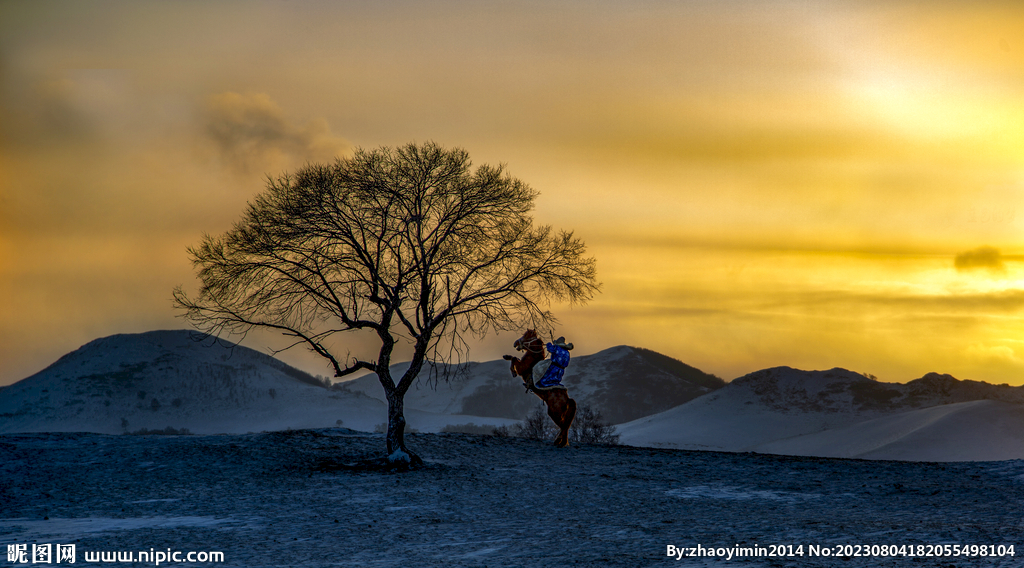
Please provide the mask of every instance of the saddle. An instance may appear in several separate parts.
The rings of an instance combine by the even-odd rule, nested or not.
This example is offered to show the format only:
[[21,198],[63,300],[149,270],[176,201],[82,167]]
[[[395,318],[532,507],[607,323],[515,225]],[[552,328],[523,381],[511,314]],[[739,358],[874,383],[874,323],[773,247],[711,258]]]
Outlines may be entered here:
[[[549,367],[553,364],[551,360],[547,359],[538,362],[532,369],[532,376],[543,378],[546,374]],[[539,386],[534,380],[533,388],[538,391],[567,390],[567,387],[561,384],[556,384],[548,386]],[[524,380],[524,385],[529,391],[529,386]],[[555,366],[558,367],[557,363]]]

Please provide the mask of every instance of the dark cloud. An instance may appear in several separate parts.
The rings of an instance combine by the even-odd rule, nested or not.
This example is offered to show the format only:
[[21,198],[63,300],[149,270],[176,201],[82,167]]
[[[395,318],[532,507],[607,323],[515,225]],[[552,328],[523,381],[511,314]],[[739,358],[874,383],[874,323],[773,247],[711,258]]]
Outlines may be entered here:
[[272,170],[278,167],[292,166],[307,161],[331,161],[338,156],[348,152],[351,147],[345,140],[332,134],[328,125],[322,120],[312,121],[303,126],[297,126],[289,121],[280,107],[267,94],[226,92],[209,97],[205,115],[205,133],[215,144],[222,158],[233,167],[243,172]]
[[986,246],[957,254],[954,260],[954,264],[957,270],[962,271],[980,269],[986,269],[994,271],[1001,272],[1005,270],[1004,259],[999,250],[993,247]]
[[95,124],[76,102],[79,85],[67,78],[41,80],[34,82],[19,76],[4,94],[0,106],[0,133],[6,146],[32,150],[50,147],[75,145],[91,140],[95,134]]

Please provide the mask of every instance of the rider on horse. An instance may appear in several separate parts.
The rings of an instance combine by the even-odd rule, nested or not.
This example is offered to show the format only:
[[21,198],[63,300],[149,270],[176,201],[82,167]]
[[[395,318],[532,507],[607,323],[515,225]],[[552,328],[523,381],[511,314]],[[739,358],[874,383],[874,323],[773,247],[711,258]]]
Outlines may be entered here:
[[[514,342],[513,347],[518,351],[524,351],[522,358],[504,354],[503,358],[511,362],[510,367],[513,376],[520,376],[528,391],[539,397],[547,406],[549,416],[561,430],[553,442],[559,447],[569,446],[568,433],[576,415],[577,407],[576,401],[568,396],[568,389],[560,383],[570,358],[568,353],[574,346],[570,343],[566,343],[563,336],[547,344],[546,349],[553,356],[546,360],[542,341],[535,330],[528,329],[521,338]],[[541,376],[541,381],[535,384],[534,379],[535,374]],[[542,369],[546,363],[548,368]]]
[[536,381],[536,387],[541,388],[562,387],[561,383],[565,370],[569,363],[570,359],[569,351],[573,349],[573,343],[566,343],[564,336],[546,344],[546,349],[551,355],[550,363],[540,380]]

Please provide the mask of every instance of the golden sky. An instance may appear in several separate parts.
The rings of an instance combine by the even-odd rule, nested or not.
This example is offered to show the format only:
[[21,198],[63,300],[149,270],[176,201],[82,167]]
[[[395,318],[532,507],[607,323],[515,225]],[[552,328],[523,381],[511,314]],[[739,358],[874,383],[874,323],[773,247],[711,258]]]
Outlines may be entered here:
[[[621,343],[651,348],[728,379],[770,366],[822,369],[839,366],[901,383],[935,371],[988,382],[1024,384],[1024,7],[1015,2],[722,2],[315,2],[298,0],[253,2],[0,2],[0,386],[24,378],[95,337],[184,326],[169,300],[174,286],[197,287],[184,247],[229,228],[269,175],[365,147],[431,141],[467,149],[477,163],[506,163],[510,172],[541,192],[535,214],[539,222],[577,231],[596,258],[604,292],[586,306],[559,310],[565,334],[583,355]],[[470,358],[487,361],[510,351],[511,334],[479,340]],[[284,358],[314,373],[327,374],[327,366],[298,352]],[[275,340],[261,335],[244,344],[262,350]]]

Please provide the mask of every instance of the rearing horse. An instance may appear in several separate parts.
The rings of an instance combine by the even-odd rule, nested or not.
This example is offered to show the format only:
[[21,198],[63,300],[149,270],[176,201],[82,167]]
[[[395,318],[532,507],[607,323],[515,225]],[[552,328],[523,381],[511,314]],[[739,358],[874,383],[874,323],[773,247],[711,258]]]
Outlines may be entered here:
[[511,361],[511,369],[512,375],[522,377],[526,388],[541,399],[546,404],[549,416],[561,430],[553,443],[556,447],[568,447],[568,431],[575,417],[577,409],[577,402],[568,396],[566,387],[560,385],[546,388],[537,387],[534,383],[533,376],[533,369],[535,365],[546,357],[543,342],[534,330],[528,330],[521,338],[515,341],[513,345],[516,350],[525,352],[521,358],[508,355],[502,356],[506,360]]

